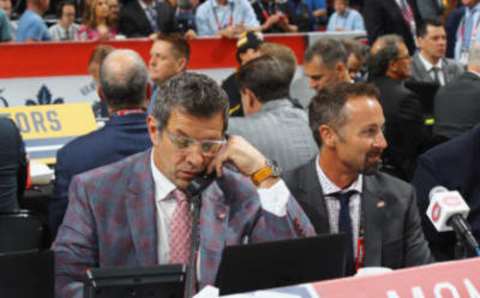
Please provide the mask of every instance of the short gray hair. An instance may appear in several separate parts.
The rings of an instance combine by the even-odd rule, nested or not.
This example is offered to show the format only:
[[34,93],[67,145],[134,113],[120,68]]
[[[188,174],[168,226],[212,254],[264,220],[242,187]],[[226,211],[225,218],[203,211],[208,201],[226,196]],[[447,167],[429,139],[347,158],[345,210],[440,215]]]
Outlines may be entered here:
[[135,51],[128,49],[120,49],[110,52],[101,64],[100,73],[100,85],[108,105],[115,108],[136,107],[141,106],[146,97],[146,89],[148,82],[148,71],[142,58]]
[[337,63],[340,62],[346,65],[348,58],[348,54],[342,42],[336,39],[330,38],[322,38],[309,47],[305,53],[304,59],[307,63],[312,61],[316,55],[319,57],[324,65],[330,69],[334,68]]
[[228,122],[228,117],[229,103],[227,95],[223,89],[211,78],[203,74],[188,72],[183,72],[171,78],[159,87],[157,95],[157,99],[153,108],[152,114],[157,123],[159,131],[163,131],[167,124],[173,109],[177,108],[182,111],[197,117],[201,117],[208,118],[220,112],[224,114],[224,132],[227,128]]

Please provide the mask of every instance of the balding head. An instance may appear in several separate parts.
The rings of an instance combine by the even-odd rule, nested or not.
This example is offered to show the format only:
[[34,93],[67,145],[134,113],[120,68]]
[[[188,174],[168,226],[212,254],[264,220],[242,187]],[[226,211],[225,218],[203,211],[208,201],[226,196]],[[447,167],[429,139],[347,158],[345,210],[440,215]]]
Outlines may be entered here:
[[141,57],[133,50],[123,49],[119,50],[115,50],[108,55],[103,62],[100,69],[100,91],[111,110],[116,110],[126,108],[134,108],[144,106],[148,81],[148,72],[145,64]]

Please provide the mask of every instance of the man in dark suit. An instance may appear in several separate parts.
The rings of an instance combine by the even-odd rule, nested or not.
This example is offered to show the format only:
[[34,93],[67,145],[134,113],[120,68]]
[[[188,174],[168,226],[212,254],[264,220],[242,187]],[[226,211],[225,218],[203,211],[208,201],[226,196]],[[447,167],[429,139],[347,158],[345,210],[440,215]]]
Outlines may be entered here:
[[349,247],[347,251],[347,273],[353,274],[360,266],[382,266],[396,269],[429,263],[432,259],[421,228],[414,190],[410,185],[387,174],[379,172],[377,168],[381,162],[381,155],[387,144],[382,131],[385,121],[377,89],[371,85],[360,83],[355,84],[341,83],[320,93],[313,98],[309,108],[310,126],[320,148],[319,156],[297,169],[285,174],[284,178],[290,190],[304,210],[318,233],[333,233],[342,232],[347,235]]
[[[58,297],[82,297],[83,281],[86,268],[95,266],[104,267],[143,267],[161,264],[198,264],[196,277],[200,289],[205,285],[214,283],[223,250],[225,246],[276,240],[313,235],[314,231],[309,221],[288,190],[277,172],[261,153],[239,136],[231,136],[225,140],[228,117],[228,99],[222,88],[213,80],[204,75],[191,73],[182,73],[166,82],[159,90],[159,99],[147,121],[153,148],[124,160],[77,176],[72,182],[69,195],[70,204],[54,245],[56,273],[56,292]],[[193,226],[191,210],[184,191],[193,179],[206,172],[219,175],[203,192],[198,226]],[[192,246],[192,227],[197,229],[200,236],[199,251],[190,258]],[[231,168],[223,167],[225,161],[229,162]]]
[[0,201],[0,212],[7,212],[12,211],[18,208],[18,201],[25,189],[26,177],[27,173],[26,168],[26,156],[24,144],[22,138],[18,129],[13,121],[7,118],[0,117]]
[[458,136],[472,128],[480,122],[480,106],[478,102],[480,95],[480,45],[475,45],[470,49],[467,68],[467,72],[461,75],[455,80],[443,88],[439,90],[435,97],[434,104],[434,111],[435,123],[433,129],[434,134],[450,139]]
[[155,0],[130,0],[121,7],[119,21],[119,32],[129,38],[136,37],[147,37],[154,33],[160,32],[165,33],[175,32],[177,30],[177,26],[175,18],[175,8],[168,1],[162,2]]
[[385,151],[383,156],[384,162],[384,170],[395,176],[408,181],[411,177],[415,168],[415,162],[418,152],[427,139],[423,122],[423,113],[420,101],[416,94],[404,86],[404,81],[411,76],[411,59],[404,43],[400,37],[395,35],[386,35],[378,39],[372,47],[371,51],[372,55],[369,65],[369,78],[380,90],[382,107],[386,117],[385,134],[389,146]]
[[388,34],[396,34],[401,36],[404,40],[411,56],[415,51],[415,27],[419,25],[421,21],[417,12],[417,7],[414,0],[365,0],[363,14],[368,35],[369,44],[372,44],[380,36]]
[[138,152],[145,150],[151,146],[146,125],[145,103],[148,74],[145,64],[139,55],[129,50],[118,50],[109,54],[101,67],[99,86],[99,94],[107,103],[111,116],[103,128],[76,139],[64,146],[57,154],[57,162],[55,168],[55,177],[54,196],[49,202],[49,225],[53,236],[55,236],[58,228],[62,222],[68,203],[68,188],[73,177],[78,174],[119,160]]
[[421,82],[426,82],[435,83],[442,86],[450,82],[457,77],[464,71],[462,66],[453,60],[445,58],[447,42],[445,29],[443,25],[440,21],[436,20],[427,19],[418,27],[417,34],[417,43],[419,47],[419,51],[413,56],[412,63],[412,79]]
[[422,221],[423,228],[433,254],[437,260],[450,260],[455,259],[455,248],[456,240],[454,232],[438,233],[430,221],[425,214],[429,204],[429,193],[434,186],[443,186],[450,190],[458,190],[465,200],[471,209],[467,222],[471,225],[473,234],[477,240],[480,240],[480,166],[480,125],[473,129],[458,137],[445,143],[431,149],[419,157],[414,177],[412,182],[417,191],[418,203]]
[[443,4],[443,0],[416,0],[416,3],[418,8],[419,14],[423,22],[424,21],[430,19],[440,20],[442,16],[442,14],[445,8]]

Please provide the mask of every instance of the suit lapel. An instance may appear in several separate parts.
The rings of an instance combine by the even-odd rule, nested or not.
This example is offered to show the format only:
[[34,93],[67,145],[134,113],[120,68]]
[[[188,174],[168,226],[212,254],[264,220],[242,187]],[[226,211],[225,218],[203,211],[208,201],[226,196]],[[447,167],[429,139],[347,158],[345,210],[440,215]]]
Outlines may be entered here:
[[326,233],[330,233],[330,228],[327,209],[322,188],[320,184],[316,166],[316,158],[307,164],[299,174],[299,188],[302,190],[303,194],[299,200],[302,200],[305,211],[313,224],[317,233],[319,234]]
[[134,244],[136,256],[140,266],[150,266],[158,263],[157,248],[157,231],[155,194],[153,178],[150,165],[150,159],[151,149],[144,154],[143,158],[134,164],[126,195],[126,209],[130,232]]
[[425,66],[421,60],[420,55],[418,52],[414,55],[413,63],[415,68],[416,68],[417,72],[421,77],[420,79],[423,81],[432,82],[433,82],[433,80],[431,76],[429,75]]
[[382,233],[383,229],[382,227],[385,220],[385,215],[384,210],[386,206],[386,202],[382,196],[382,192],[375,176],[364,176],[364,185],[362,199],[362,207],[363,217],[365,221],[365,266],[378,266],[381,264],[382,248]]

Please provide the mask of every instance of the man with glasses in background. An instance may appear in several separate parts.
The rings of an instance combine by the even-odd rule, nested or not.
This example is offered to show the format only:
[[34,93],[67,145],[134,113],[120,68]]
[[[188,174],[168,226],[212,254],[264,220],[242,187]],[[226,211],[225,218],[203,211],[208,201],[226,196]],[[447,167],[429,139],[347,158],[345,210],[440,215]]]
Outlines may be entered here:
[[192,262],[197,265],[197,281],[200,289],[205,285],[214,283],[224,246],[255,242],[260,242],[313,235],[313,228],[282,180],[278,177],[279,173],[263,155],[241,137],[231,136],[227,139],[225,135],[228,121],[228,100],[224,91],[211,79],[204,75],[191,73],[182,73],[162,85],[152,114],[148,116],[147,124],[153,148],[108,166],[96,169],[75,177],[71,185],[69,197],[70,203],[65,218],[53,247],[56,259],[56,293],[58,297],[83,297],[82,280],[86,269],[92,267],[144,267],[162,264],[189,264],[191,245],[192,213],[184,191],[194,178],[207,173],[218,176],[202,194],[199,231],[200,235],[200,245],[196,261]]

